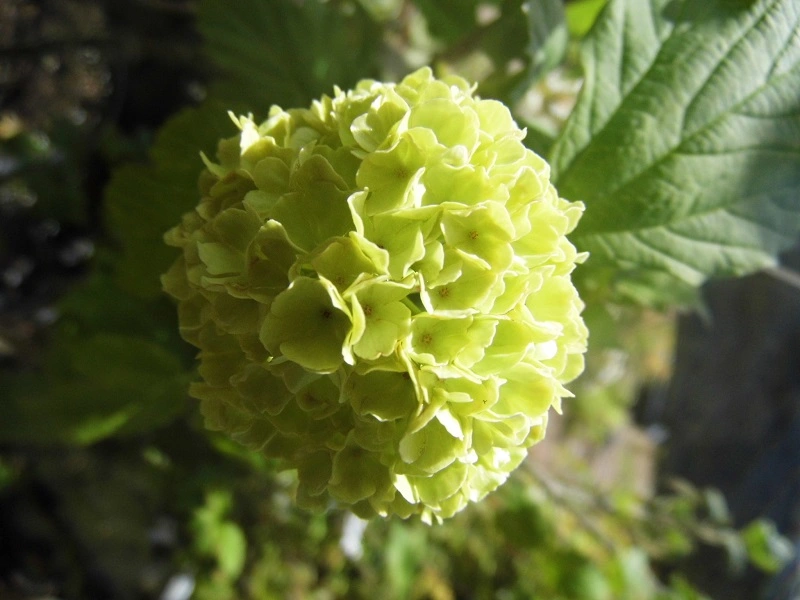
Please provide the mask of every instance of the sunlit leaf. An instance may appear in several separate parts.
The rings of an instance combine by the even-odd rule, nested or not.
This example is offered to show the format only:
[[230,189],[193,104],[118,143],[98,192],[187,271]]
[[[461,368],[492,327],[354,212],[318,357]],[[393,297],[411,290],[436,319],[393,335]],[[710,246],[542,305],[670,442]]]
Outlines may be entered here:
[[566,4],[565,11],[567,24],[570,35],[575,38],[581,38],[588,33],[595,21],[598,15],[608,0],[576,0]]
[[800,11],[793,0],[724,1],[611,0],[586,41],[584,56],[585,83],[579,102],[554,148],[552,164],[560,194],[586,203],[586,214],[571,239],[592,256],[583,273],[608,267],[623,275],[646,271],[660,272],[695,286],[709,277],[741,275],[775,263],[775,254],[794,242],[800,226]]

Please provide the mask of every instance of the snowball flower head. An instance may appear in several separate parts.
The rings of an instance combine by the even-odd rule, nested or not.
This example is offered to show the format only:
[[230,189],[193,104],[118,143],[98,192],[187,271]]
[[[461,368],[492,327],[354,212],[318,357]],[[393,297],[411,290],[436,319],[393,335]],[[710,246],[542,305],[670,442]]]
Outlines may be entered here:
[[549,165],[522,144],[524,135],[501,102],[477,98],[466,81],[456,77],[437,79],[425,67],[394,85],[365,80],[348,93],[338,89],[304,109],[283,110],[274,106],[262,124],[249,117],[234,118],[241,133],[219,143],[216,163],[204,157],[200,204],[165,236],[182,253],[162,279],[166,291],[178,300],[180,331],[199,350],[201,382],[191,385],[208,426],[298,471],[297,502],[306,507],[346,506],[360,516],[417,514],[427,522],[443,520],[497,488],[524,459],[527,449],[543,437],[549,410],[570,394],[562,385],[581,373],[588,334],[580,315],[583,306],[569,276],[580,256],[566,237],[582,214],[582,204],[561,199],[549,181]]

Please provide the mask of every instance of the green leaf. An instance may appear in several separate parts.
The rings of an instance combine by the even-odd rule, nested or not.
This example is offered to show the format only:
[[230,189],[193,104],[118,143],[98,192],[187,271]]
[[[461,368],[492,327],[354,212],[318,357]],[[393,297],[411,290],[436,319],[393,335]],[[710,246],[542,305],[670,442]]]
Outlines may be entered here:
[[626,271],[623,276],[617,278],[613,283],[614,290],[618,299],[622,301],[629,301],[633,304],[652,307],[662,311],[673,307],[689,309],[702,313],[706,311],[700,292],[697,287],[683,280],[678,280],[667,272],[643,269]]
[[480,51],[487,53],[495,67],[495,72],[480,84],[480,94],[498,98],[510,104],[517,102],[537,79],[561,63],[566,53],[568,37],[562,0],[536,0],[525,2],[518,0],[508,0],[503,3],[501,17],[486,26],[480,36]]
[[376,62],[382,38],[382,30],[370,18],[362,7],[350,5],[351,10],[345,10],[341,3],[311,0],[301,3],[285,0],[238,0],[234,3],[223,0],[202,0],[198,14],[198,29],[204,37],[208,55],[219,71],[217,80],[211,84],[211,95],[228,103],[228,108],[239,111],[251,111],[264,117],[271,104],[279,104],[285,107],[306,106],[312,98],[331,91],[335,84],[346,90],[359,80],[376,74]]
[[186,388],[192,376],[191,359],[178,335],[173,306],[165,297],[146,300],[124,293],[97,267],[97,271],[81,286],[67,294],[58,305],[62,317],[52,333],[42,367],[34,371],[17,374],[5,373],[0,379],[0,397],[5,415],[0,422],[0,441],[42,444],[66,443],[89,444],[110,436],[133,434],[158,428],[179,416],[187,406]]
[[568,35],[565,17],[564,5],[562,0],[534,0],[526,3],[527,11],[526,10],[529,35],[528,52],[531,62],[529,66],[531,79],[533,79],[557,66],[563,59],[567,49]]
[[197,181],[203,167],[200,152],[214,156],[218,139],[233,136],[237,130],[228,117],[226,107],[216,102],[208,102],[200,107],[184,110],[165,124],[157,137],[151,152],[152,165],[134,164],[116,170],[106,191],[106,217],[109,231],[116,240],[121,255],[117,257],[114,266],[117,284],[124,290],[149,299],[161,294],[160,275],[167,270],[176,256],[175,250],[166,246],[163,240],[164,233],[179,222],[182,215],[200,202]]
[[742,531],[742,536],[751,562],[760,569],[766,572],[777,572],[793,555],[793,548],[790,542],[781,536],[777,531],[773,523],[762,520],[753,522]]
[[223,573],[230,579],[236,579],[241,573],[244,567],[246,557],[247,545],[246,538],[240,527],[231,521],[227,521],[219,525],[217,544],[217,558],[219,566]]
[[565,10],[567,25],[571,38],[579,39],[585,36],[589,31],[596,20],[600,12],[606,4],[608,0],[578,0],[567,3]]
[[392,20],[398,18],[403,9],[404,4],[404,0],[357,0],[361,5],[374,20],[381,22]]
[[[71,354],[61,357],[63,372],[31,373],[14,377],[0,383],[4,391],[4,417],[0,423],[0,441],[45,444],[64,443],[89,444],[112,435],[136,433],[153,429],[175,418],[185,408],[185,388],[188,382],[186,371],[175,356],[154,343],[134,337],[105,333],[72,343],[68,348],[56,345],[54,350]],[[59,360],[53,359],[49,363],[56,366]]]
[[385,576],[394,597],[399,598],[409,597],[416,575],[419,571],[427,546],[430,542],[426,531],[416,528],[403,527],[399,523],[395,522],[390,526],[383,550],[383,555],[386,572]]
[[128,165],[116,171],[106,191],[107,221],[109,230],[118,242],[121,255],[115,267],[117,283],[126,291],[145,297],[153,297],[161,293],[160,276],[176,257],[175,250],[163,244],[163,234],[198,203],[197,179],[203,168],[200,152],[214,157],[217,139],[234,136],[236,130],[227,115],[228,110],[266,113],[272,103],[282,103],[286,106],[307,106],[310,98],[332,90],[334,84],[347,87],[373,72],[377,46],[380,41],[379,31],[361,8],[349,14],[332,3],[310,0],[301,7],[290,1],[242,0],[232,3],[215,0],[203,0],[198,15],[198,28],[205,37],[208,53],[218,68],[218,78],[211,83],[210,98],[201,107],[183,110],[162,128],[153,146],[150,165]]
[[239,577],[244,567],[247,551],[247,540],[242,530],[237,523],[226,518],[230,510],[233,500],[230,491],[215,490],[207,493],[205,505],[197,509],[191,524],[194,535],[195,544],[199,552],[215,559],[220,570],[225,578],[233,580]]
[[428,25],[429,32],[439,40],[447,44],[451,44],[458,41],[475,30],[477,23],[476,12],[480,4],[500,5],[503,0],[491,0],[487,2],[481,2],[477,0],[414,0],[414,3],[424,16]]
[[674,574],[670,576],[669,584],[669,588],[660,590],[656,596],[656,600],[711,600],[697,590],[688,582],[679,575]]
[[585,81],[580,99],[552,153],[553,176],[563,197],[586,202],[586,213],[572,237],[578,248],[592,253],[584,272],[613,267],[623,280],[626,274],[653,271],[696,286],[709,277],[742,275],[775,263],[775,254],[795,242],[800,222],[800,13],[795,0],[711,1],[668,0],[611,0],[586,39],[583,58]]
[[526,129],[526,136],[523,143],[529,148],[541,156],[548,155],[555,141],[555,136],[543,126],[536,122],[517,117],[518,124]]

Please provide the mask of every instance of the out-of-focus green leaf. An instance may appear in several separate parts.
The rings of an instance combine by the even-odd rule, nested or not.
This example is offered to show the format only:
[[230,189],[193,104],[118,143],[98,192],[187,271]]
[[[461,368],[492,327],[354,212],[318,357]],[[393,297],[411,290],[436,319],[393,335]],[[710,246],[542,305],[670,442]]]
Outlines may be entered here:
[[738,532],[731,530],[723,530],[718,534],[720,546],[725,550],[729,567],[733,573],[742,573],[748,562],[748,554],[745,542],[742,537]]
[[444,44],[451,44],[460,40],[465,36],[476,31],[477,25],[477,11],[480,4],[498,7],[502,4],[504,0],[492,0],[485,2],[478,0],[414,0],[414,3],[423,14],[427,22],[430,33]]
[[531,62],[529,66],[531,79],[537,78],[540,74],[548,71],[560,64],[566,52],[568,39],[567,25],[565,19],[564,5],[562,0],[533,0],[525,3],[529,34],[528,53]]
[[[668,272],[656,270],[636,269],[627,270],[622,277],[617,270],[613,269],[608,272],[615,292],[619,300],[662,310],[672,307],[692,309],[702,313],[705,309],[699,289],[686,281],[678,280]],[[599,275],[596,270],[585,275],[578,275],[577,282],[582,289],[588,278]]]
[[234,523],[230,522],[225,522],[219,525],[217,544],[217,557],[220,568],[230,579],[234,579],[238,577],[244,566],[246,556],[247,544],[243,531]]
[[601,10],[609,0],[577,0],[567,3],[565,9],[567,26],[571,37],[579,39],[585,36],[589,31],[596,20]]
[[621,275],[652,271],[670,276],[657,289],[668,294],[675,279],[695,287],[709,277],[742,275],[775,263],[775,253],[795,242],[800,226],[800,55],[796,41],[800,32],[800,12],[794,0],[759,0],[747,3],[726,1],[611,0],[586,39],[584,57],[585,82],[579,101],[552,153],[553,175],[562,196],[586,202],[586,213],[571,238],[579,248],[592,254],[584,270],[611,267]]
[[580,598],[583,600],[611,600],[612,596],[607,575],[600,568],[588,562],[573,571],[569,579],[568,587],[565,591],[569,593],[569,598]]
[[14,483],[18,475],[12,467],[4,460],[0,459],[0,492]]
[[555,137],[551,132],[546,130],[536,123],[523,121],[519,124],[526,128],[526,136],[524,142],[526,146],[541,156],[545,156],[549,153],[552,146],[555,141]]
[[705,506],[708,512],[709,519],[714,523],[720,525],[729,525],[731,522],[731,515],[724,495],[718,490],[711,488],[703,489],[703,495]]
[[772,573],[777,571],[788,561],[792,558],[794,551],[792,545],[782,536],[778,532],[772,522],[762,520],[758,520],[747,526],[742,532],[742,538],[746,547],[747,553],[752,563],[763,571]]
[[613,597],[653,598],[657,585],[651,569],[647,555],[643,550],[636,548],[630,548],[621,551],[612,563],[612,567],[609,579],[614,591]]
[[320,94],[331,91],[335,84],[346,90],[360,79],[376,75],[376,60],[382,39],[382,31],[359,5],[350,5],[347,11],[342,3],[310,0],[300,3],[287,0],[238,0],[234,3],[223,0],[202,0],[198,15],[198,28],[205,39],[207,52],[219,72],[211,87],[211,95],[226,102],[231,110],[253,113],[263,118],[273,103],[287,107],[304,106]]
[[208,53],[218,68],[217,79],[211,84],[210,99],[201,106],[181,112],[161,129],[152,149],[150,165],[128,165],[116,171],[106,193],[108,229],[118,241],[121,255],[115,266],[116,281],[125,290],[144,297],[153,297],[162,293],[159,278],[175,258],[177,252],[163,243],[163,233],[179,222],[181,215],[198,204],[197,178],[203,167],[199,152],[214,156],[218,139],[235,135],[236,130],[227,115],[228,111],[252,112],[265,116],[271,104],[280,103],[287,107],[308,105],[311,98],[332,90],[334,84],[347,88],[363,76],[373,75],[380,35],[377,27],[360,8],[349,14],[336,3],[310,0],[302,5],[286,0],[242,0],[232,3],[215,0],[204,0],[200,5],[198,27],[206,39]]
[[546,535],[553,535],[552,526],[541,513],[541,509],[536,505],[530,503],[511,506],[497,515],[497,528],[509,542],[522,548],[534,548],[542,543]]
[[131,434],[152,430],[169,422],[184,411],[187,403],[186,386],[192,376],[184,346],[178,335],[171,305],[165,298],[145,300],[122,291],[99,268],[85,284],[71,291],[60,304],[61,319],[53,331],[42,366],[34,371],[13,375],[6,372],[0,381],[0,397],[5,412],[0,424],[0,440],[39,444],[70,443],[89,444],[109,436]]
[[206,498],[206,503],[196,511],[192,524],[192,528],[195,535],[195,545],[202,554],[214,558],[224,578],[230,581],[235,581],[241,573],[244,567],[247,550],[247,539],[239,526],[233,521],[226,518],[232,504],[232,498],[229,491],[218,490],[209,493]]
[[495,67],[494,72],[482,82],[479,89],[482,94],[498,98],[510,104],[517,102],[529,88],[531,84],[562,61],[566,52],[568,37],[564,15],[564,8],[561,0],[533,0],[526,2],[519,0],[507,0],[503,5],[500,18],[486,26],[480,38],[480,49],[488,54]]
[[659,590],[654,600],[711,600],[697,590],[683,578],[677,575],[673,575],[670,579],[670,585],[669,589]]
[[389,535],[384,548],[387,579],[391,586],[392,597],[399,598],[409,598],[410,591],[419,571],[421,562],[424,558],[425,550],[428,540],[424,530],[417,528],[410,529],[393,522],[389,530]]
[[55,358],[64,361],[57,373],[49,372],[21,375],[2,382],[5,398],[3,419],[0,423],[0,441],[44,444],[63,443],[89,444],[109,436],[150,430],[175,418],[185,407],[185,387],[188,381],[185,370],[177,358],[157,344],[135,337],[105,333],[74,342],[68,346],[57,345],[52,350],[56,352],[70,352],[69,356]]
[[404,4],[404,0],[358,0],[361,5],[376,21],[386,21],[397,18],[402,10]]
[[145,298],[161,296],[160,276],[177,256],[175,250],[166,246],[163,241],[164,232],[178,223],[182,214],[192,209],[199,201],[197,180],[203,166],[199,153],[204,152],[210,156],[215,154],[217,139],[234,135],[236,130],[228,116],[224,105],[214,102],[209,102],[198,108],[187,109],[169,121],[161,130],[151,151],[152,165],[137,164],[124,166],[115,172],[106,192],[106,217],[109,230],[118,243],[119,257],[114,261],[115,281],[126,291]]

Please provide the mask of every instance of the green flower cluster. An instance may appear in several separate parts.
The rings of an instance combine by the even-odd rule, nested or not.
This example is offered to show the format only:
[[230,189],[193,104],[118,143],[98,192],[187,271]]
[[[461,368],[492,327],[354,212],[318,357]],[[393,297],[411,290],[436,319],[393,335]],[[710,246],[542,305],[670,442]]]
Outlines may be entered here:
[[180,330],[185,339],[199,348],[201,382],[191,386],[209,426],[298,470],[297,502],[306,507],[324,508],[334,501],[363,516],[419,514],[427,522],[446,518],[500,486],[544,433],[549,409],[570,393],[561,385],[581,373],[588,334],[580,315],[582,304],[569,276],[580,256],[565,236],[575,227],[584,206],[561,199],[549,181],[548,163],[522,145],[523,135],[502,103],[477,98],[461,78],[436,79],[425,67],[394,85],[362,80],[354,90],[323,97],[309,108],[285,111],[275,107],[261,125],[246,117],[234,119],[242,133],[219,143],[217,163],[208,160],[200,177],[201,203],[165,236],[167,243],[183,251],[163,280],[165,290],[179,301]]

